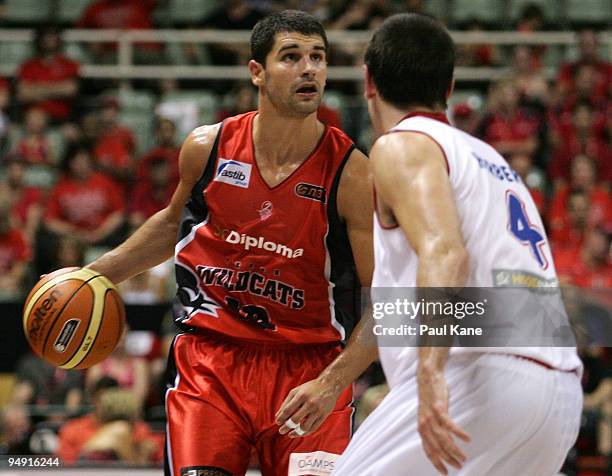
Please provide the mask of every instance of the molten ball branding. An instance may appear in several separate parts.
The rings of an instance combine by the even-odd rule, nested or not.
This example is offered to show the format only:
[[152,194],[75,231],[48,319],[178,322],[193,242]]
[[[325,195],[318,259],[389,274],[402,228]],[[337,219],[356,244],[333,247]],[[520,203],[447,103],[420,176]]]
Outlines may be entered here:
[[45,334],[45,329],[49,323],[51,318],[56,312],[54,305],[63,294],[57,289],[54,289],[49,295],[48,297],[41,301],[39,305],[33,311],[29,330],[28,337],[33,344],[37,344],[41,336]]

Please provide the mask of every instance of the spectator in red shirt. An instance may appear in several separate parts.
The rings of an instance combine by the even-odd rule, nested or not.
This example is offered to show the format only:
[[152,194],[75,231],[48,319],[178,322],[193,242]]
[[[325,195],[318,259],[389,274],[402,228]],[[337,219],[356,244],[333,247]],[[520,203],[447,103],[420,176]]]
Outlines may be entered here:
[[493,86],[489,102],[490,112],[484,117],[479,126],[479,135],[503,155],[509,157],[515,154],[526,154],[532,157],[538,145],[537,135],[539,126],[538,120],[519,104],[520,96],[516,83],[511,80],[503,80]]
[[49,26],[38,31],[35,42],[36,56],[21,65],[17,75],[17,98],[24,105],[41,107],[56,122],[60,123],[69,120],[72,114],[73,102],[79,93],[79,64],[63,55],[61,51],[61,39],[58,30]]
[[172,120],[165,118],[158,118],[156,127],[157,145],[141,158],[138,165],[138,176],[140,180],[148,180],[151,164],[156,161],[161,160],[168,163],[171,176],[170,179],[170,186],[175,187],[178,185],[179,172],[178,165],[178,160],[180,149],[176,143],[176,126]]
[[150,159],[146,169],[146,178],[141,178],[133,190],[132,197],[130,201],[130,214],[129,219],[131,227],[136,228],[143,224],[149,217],[167,206],[176,187],[176,183],[173,177],[173,171],[171,162],[160,157]]
[[[499,52],[495,45],[489,44],[478,44],[470,43],[468,44],[461,44],[457,46],[457,65],[462,66],[492,66],[499,63]],[[468,21],[465,27],[465,32],[483,32],[484,29],[481,21],[475,18]]]
[[248,112],[257,109],[257,91],[251,83],[241,81],[234,86],[230,92],[225,96],[229,103],[227,107],[220,109],[217,114],[217,120],[220,121],[232,116]]
[[33,242],[35,234],[39,226],[42,214],[42,206],[43,194],[40,189],[26,185],[24,178],[27,165],[19,158],[15,156],[10,156],[5,160],[6,168],[6,181],[1,185],[7,188],[11,202],[11,213],[16,227],[20,229],[29,243]]
[[138,409],[129,392],[117,389],[118,383],[114,378],[104,377],[95,383],[91,391],[91,399],[94,406],[94,412],[67,422],[59,432],[59,444],[56,453],[66,465],[73,465],[80,461],[119,460],[130,463],[143,464],[160,463],[163,457],[163,437],[155,435],[146,423],[138,419]]
[[[158,0],[94,0],[87,8],[76,25],[81,28],[96,29],[152,29],[154,25],[152,16]],[[92,44],[92,53],[102,62],[112,61],[117,49],[117,43],[104,42],[106,43]],[[136,43],[136,54],[143,56],[152,55],[157,58],[162,49],[160,43]]]
[[550,236],[551,246],[555,253],[561,251],[569,249],[578,250],[581,246],[586,232],[589,226],[589,211],[590,203],[588,194],[581,191],[573,191],[567,195],[566,211],[564,215],[560,215],[551,220],[550,226]]
[[[544,29],[546,22],[544,12],[540,6],[531,2],[530,4],[525,5],[521,12],[517,25],[517,31],[527,33],[541,31]],[[542,59],[546,50],[546,45],[538,45],[530,47],[531,53],[531,68],[535,70],[540,69],[542,65]]]
[[576,65],[574,77],[574,87],[566,95],[559,98],[556,105],[553,109],[553,121],[562,121],[569,122],[571,119],[571,114],[576,104],[582,101],[586,101],[591,103],[595,114],[594,122],[601,128],[605,128],[607,120],[606,114],[609,113],[609,101],[607,96],[597,94],[597,72],[594,66],[586,63]]
[[8,195],[6,191],[0,191],[0,294],[5,297],[9,296],[16,297],[22,289],[22,284],[31,256],[31,252],[25,238],[20,230],[12,225],[10,215],[10,211],[11,207]]
[[600,180],[605,181],[612,181],[612,149],[605,139],[604,129],[601,123],[597,124],[595,113],[589,100],[582,100],[574,104],[571,123],[564,120],[554,123],[551,132],[551,142],[555,145],[549,167],[549,175],[558,184],[566,182],[569,177],[569,168],[572,157],[583,154],[594,159],[597,164]]
[[544,180],[541,171],[533,166],[533,162],[530,156],[525,154],[515,154],[509,159],[509,164],[519,175],[529,190],[540,214],[544,214],[545,210],[545,197],[542,189],[544,185]]
[[549,102],[549,91],[547,79],[541,69],[534,69],[532,66],[533,61],[532,56],[532,51],[527,45],[517,45],[514,49],[512,61],[512,69],[510,76],[518,86],[523,103],[536,108],[544,108]]
[[136,150],[136,140],[132,131],[119,123],[119,102],[113,98],[106,98],[99,116],[99,133],[94,148],[94,154],[97,168],[114,179],[119,186],[126,187],[135,169],[134,155]]
[[47,113],[42,109],[37,107],[33,107],[26,112],[24,123],[25,127],[25,134],[17,144],[14,151],[17,155],[29,164],[46,165],[54,165],[57,161],[57,152],[50,138],[48,128],[48,120]]
[[72,236],[89,245],[98,245],[111,246],[121,240],[121,227],[124,221],[124,200],[122,191],[105,175],[94,171],[90,149],[78,145],[69,149],[62,164],[63,174],[56,186],[51,191],[44,220],[47,228],[52,233],[61,237],[66,236]]
[[555,259],[556,268],[562,283],[571,284],[583,288],[612,288],[612,264],[609,258],[610,240],[611,236],[602,227],[595,227],[586,234],[582,247],[578,249],[569,249],[559,252]]
[[462,102],[454,105],[452,109],[452,113],[451,117],[453,125],[457,128],[468,133],[473,135],[478,125],[478,118],[474,109],[468,102]]
[[576,86],[575,81],[580,66],[585,65],[592,66],[594,75],[593,82],[593,93],[596,98],[603,98],[608,97],[612,86],[612,63],[601,58],[598,56],[599,45],[596,33],[590,29],[586,29],[578,32],[579,57],[577,61],[565,63],[560,67],[558,78],[558,87],[560,96],[564,97],[573,92]]
[[573,158],[571,164],[569,185],[561,185],[555,193],[551,201],[549,222],[552,229],[564,229],[568,223],[567,211],[568,197],[572,191],[580,191],[587,195],[589,203],[588,227],[607,226],[612,222],[612,202],[608,190],[597,181],[595,162],[587,156],[580,155]]

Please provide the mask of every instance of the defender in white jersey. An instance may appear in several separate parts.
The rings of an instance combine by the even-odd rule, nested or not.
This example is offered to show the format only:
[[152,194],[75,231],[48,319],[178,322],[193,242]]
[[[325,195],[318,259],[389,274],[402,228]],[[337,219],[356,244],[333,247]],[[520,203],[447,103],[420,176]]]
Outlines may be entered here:
[[[377,199],[374,227],[375,257],[374,288],[391,287],[471,287],[490,288],[503,285],[499,277],[517,275],[536,277],[536,282],[547,286],[556,285],[555,269],[541,219],[526,187],[500,154],[485,143],[450,126],[443,112],[453,84],[454,46],[446,29],[430,17],[405,13],[387,19],[371,40],[366,55],[366,97],[374,129],[379,137],[371,151]],[[582,368],[574,347],[383,347],[379,343],[379,356],[392,391],[361,426],[337,465],[333,476],[425,476],[437,473],[482,476],[545,476],[557,474],[577,436],[582,405],[582,395],[579,378]],[[527,324],[531,316],[523,315]]]

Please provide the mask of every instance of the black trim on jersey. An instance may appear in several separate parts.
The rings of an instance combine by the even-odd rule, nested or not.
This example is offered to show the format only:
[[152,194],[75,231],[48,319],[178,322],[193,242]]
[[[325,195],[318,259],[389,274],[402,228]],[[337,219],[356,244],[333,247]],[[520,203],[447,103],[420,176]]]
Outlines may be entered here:
[[333,291],[333,297],[335,304],[335,317],[339,324],[343,326],[346,332],[347,341],[360,318],[360,285],[345,223],[339,215],[337,207],[337,196],[340,180],[345,166],[355,147],[353,144],[347,152],[336,172],[329,195],[329,201],[327,209],[327,216],[329,229],[326,239],[326,246],[331,258],[330,281],[335,284]]
[[201,177],[191,191],[191,196],[189,201],[184,208],[177,242],[181,240],[190,233],[193,226],[204,221],[208,213],[208,208],[203,192],[212,180],[217,161],[218,148],[223,128],[222,122],[209,156],[207,164]]
[[[178,372],[174,355],[175,346],[178,336],[175,336],[169,350],[167,364],[165,374],[165,380],[166,382],[164,390],[164,404],[166,401],[166,394],[169,390],[174,388]],[[164,449],[164,476],[171,476],[168,451],[168,434],[166,431]],[[165,419],[169,420],[169,416],[167,414]]]
[[[190,199],[184,208],[178,232],[177,243],[187,236],[197,224],[201,223],[207,218],[208,212],[208,206],[204,197],[204,191],[213,179],[217,161],[218,149],[223,127],[222,122],[209,156],[207,164],[203,172],[201,177],[192,189]],[[185,312],[184,305],[180,298],[181,290],[186,287],[195,291],[197,288],[197,284],[185,282],[185,279],[189,280],[187,275],[179,265],[175,263],[175,271],[178,288],[177,294],[173,302],[173,317],[178,327],[186,331],[193,331],[192,327],[182,324],[183,320],[188,317]]]

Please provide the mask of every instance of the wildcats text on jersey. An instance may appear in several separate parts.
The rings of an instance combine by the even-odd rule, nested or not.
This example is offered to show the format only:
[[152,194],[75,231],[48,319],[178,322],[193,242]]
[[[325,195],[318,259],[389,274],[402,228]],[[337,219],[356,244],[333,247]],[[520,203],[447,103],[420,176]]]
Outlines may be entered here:
[[264,275],[251,271],[242,271],[238,272],[232,269],[204,266],[196,266],[196,270],[204,286],[220,286],[231,292],[245,292],[271,300],[292,309],[303,309],[305,302],[305,290],[295,288],[288,284],[278,280],[266,278]]

